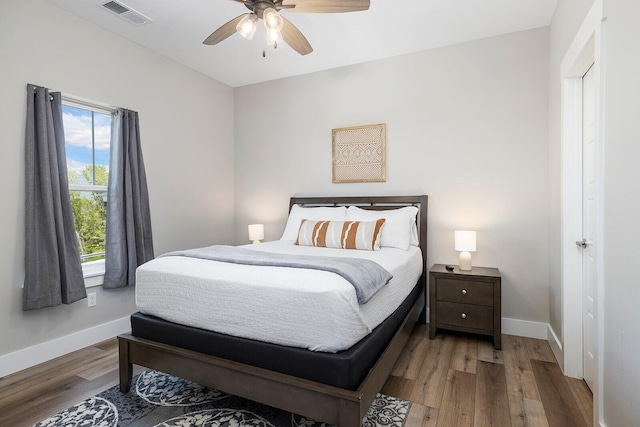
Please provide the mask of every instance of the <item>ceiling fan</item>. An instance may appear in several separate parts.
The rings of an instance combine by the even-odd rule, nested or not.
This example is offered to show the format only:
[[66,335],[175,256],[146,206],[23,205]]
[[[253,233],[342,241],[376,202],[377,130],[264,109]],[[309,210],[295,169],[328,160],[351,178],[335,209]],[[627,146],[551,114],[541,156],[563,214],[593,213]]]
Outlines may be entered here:
[[231,0],[245,5],[252,12],[243,14],[224,24],[202,42],[206,45],[215,45],[237,32],[249,40],[254,36],[259,18],[264,21],[268,43],[276,47],[278,43],[284,41],[300,54],[305,55],[311,53],[313,49],[304,35],[288,20],[279,13],[283,9],[290,12],[309,13],[339,13],[368,10],[371,0]]

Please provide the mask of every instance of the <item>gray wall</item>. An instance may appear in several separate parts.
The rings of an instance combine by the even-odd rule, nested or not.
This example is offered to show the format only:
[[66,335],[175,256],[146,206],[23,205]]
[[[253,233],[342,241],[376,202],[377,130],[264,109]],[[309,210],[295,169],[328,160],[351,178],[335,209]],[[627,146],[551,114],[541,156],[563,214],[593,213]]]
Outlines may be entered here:
[[605,24],[605,54],[606,58],[605,85],[605,135],[604,183],[605,199],[604,211],[605,255],[604,278],[605,284],[604,329],[604,422],[608,427],[637,425],[640,418],[640,406],[637,398],[640,387],[640,309],[640,288],[636,271],[639,257],[640,228],[638,224],[638,213],[640,209],[640,180],[638,172],[638,161],[640,157],[640,106],[640,51],[637,46],[640,39],[640,3],[636,0],[606,0],[605,7],[607,18]]
[[140,111],[142,143],[149,185],[155,252],[214,243],[233,243],[233,162],[233,89],[102,29],[43,1],[28,0],[16,2],[3,1],[0,7],[0,46],[2,94],[0,98],[0,128],[2,132],[2,154],[0,158],[0,184],[3,207],[0,211],[0,355],[5,354],[124,317],[136,310],[132,290],[103,291],[101,287],[90,288],[97,293],[97,306],[89,309],[85,300],[70,305],[22,313],[22,283],[24,275],[24,135],[26,88],[28,82],[92,100]]
[[[547,114],[548,98],[548,29],[544,28],[501,36],[323,72],[237,88],[235,100],[236,126],[236,239],[238,243],[248,242],[247,225],[256,222],[265,223],[266,240],[279,239],[285,224],[288,198],[293,195],[373,195],[425,193],[429,195],[429,263],[457,263],[458,253],[454,251],[453,237],[455,229],[472,229],[478,232],[478,250],[473,255],[474,265],[499,267],[503,275],[503,317],[549,323],[548,288],[548,175]],[[387,181],[383,183],[351,184],[331,184],[331,129],[377,123],[387,123]]]

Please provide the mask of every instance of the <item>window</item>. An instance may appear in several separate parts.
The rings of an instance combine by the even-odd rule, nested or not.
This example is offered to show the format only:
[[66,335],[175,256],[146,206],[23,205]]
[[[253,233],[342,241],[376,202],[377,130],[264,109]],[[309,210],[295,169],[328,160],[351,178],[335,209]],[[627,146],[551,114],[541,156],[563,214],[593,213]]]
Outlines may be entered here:
[[[105,241],[107,190],[109,170],[112,112],[102,107],[76,103],[67,99],[63,99],[63,117],[69,190],[76,234],[85,278],[99,276],[104,274]],[[90,284],[85,280],[88,287],[100,283]]]

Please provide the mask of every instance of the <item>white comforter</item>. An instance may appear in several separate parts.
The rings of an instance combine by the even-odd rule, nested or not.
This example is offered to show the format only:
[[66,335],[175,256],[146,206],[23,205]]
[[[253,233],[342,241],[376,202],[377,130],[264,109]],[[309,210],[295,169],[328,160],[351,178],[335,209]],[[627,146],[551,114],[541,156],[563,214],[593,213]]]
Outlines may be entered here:
[[379,251],[367,251],[295,246],[292,241],[275,241],[246,247],[252,249],[279,253],[355,257],[365,258],[375,261],[391,272],[393,278],[365,304],[358,305],[354,287],[337,274],[322,271],[277,267],[249,266],[178,256],[161,257],[148,262],[138,268],[136,282],[136,303],[141,312],[177,323],[246,338],[318,351],[335,352],[349,348],[369,333],[396,309],[412,289],[422,272],[422,258],[419,248],[411,246],[408,251],[392,248],[383,248]]

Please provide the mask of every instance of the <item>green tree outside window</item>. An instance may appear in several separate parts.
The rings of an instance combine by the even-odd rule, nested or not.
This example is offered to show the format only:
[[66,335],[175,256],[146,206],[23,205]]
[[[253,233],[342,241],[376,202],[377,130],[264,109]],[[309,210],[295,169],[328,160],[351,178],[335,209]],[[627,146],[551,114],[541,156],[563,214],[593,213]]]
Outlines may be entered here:
[[[104,259],[106,219],[106,191],[70,191],[70,197],[77,239],[81,256],[96,254],[90,257],[83,257],[82,262],[88,262]],[[101,185],[106,186],[108,182],[108,172],[105,165],[88,165],[80,172],[86,182],[94,182],[94,185]],[[80,184],[81,180],[76,171],[69,171],[69,184]]]

